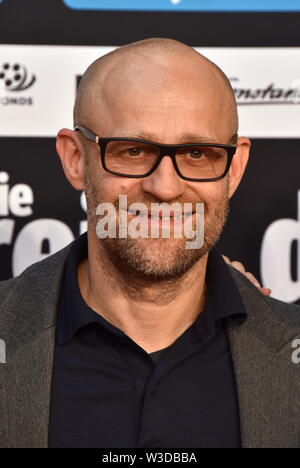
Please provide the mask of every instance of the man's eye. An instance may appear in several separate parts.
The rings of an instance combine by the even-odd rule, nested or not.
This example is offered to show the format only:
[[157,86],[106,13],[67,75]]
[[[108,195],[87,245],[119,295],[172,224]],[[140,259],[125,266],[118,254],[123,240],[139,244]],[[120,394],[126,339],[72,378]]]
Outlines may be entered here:
[[141,149],[139,148],[132,148],[128,149],[128,152],[130,156],[137,156],[141,154]]
[[192,150],[191,152],[190,150],[190,155],[193,159],[197,159],[201,158],[202,154],[203,153],[199,150]]

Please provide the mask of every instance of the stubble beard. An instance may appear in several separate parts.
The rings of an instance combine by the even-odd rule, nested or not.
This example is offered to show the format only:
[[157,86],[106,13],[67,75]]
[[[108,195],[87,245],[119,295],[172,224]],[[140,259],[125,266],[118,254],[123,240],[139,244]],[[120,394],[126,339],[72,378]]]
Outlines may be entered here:
[[[179,280],[214,247],[220,236],[227,219],[229,210],[228,197],[228,183],[220,197],[210,206],[205,205],[204,234],[204,241],[202,247],[197,249],[186,249],[186,238],[160,238],[156,239],[148,238],[141,238],[133,239],[129,237],[123,239],[118,237],[101,239],[97,238],[97,256],[100,261],[106,260],[106,267],[108,263],[127,281],[137,282],[141,285],[148,286],[152,284]],[[98,204],[108,200],[101,200],[86,171],[85,176],[85,192],[87,203],[88,224],[95,232],[98,219],[96,212]],[[114,201],[115,208],[119,204]]]

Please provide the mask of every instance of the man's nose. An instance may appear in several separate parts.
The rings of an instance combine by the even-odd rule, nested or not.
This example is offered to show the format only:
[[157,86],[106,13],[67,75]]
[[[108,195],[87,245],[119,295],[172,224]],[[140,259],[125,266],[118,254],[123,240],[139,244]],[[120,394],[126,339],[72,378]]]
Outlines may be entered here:
[[150,193],[158,198],[163,201],[167,201],[172,200],[179,196],[184,192],[185,186],[185,182],[176,172],[172,160],[169,156],[164,156],[161,161],[159,165],[153,173],[149,176],[142,179],[142,187],[145,192]]

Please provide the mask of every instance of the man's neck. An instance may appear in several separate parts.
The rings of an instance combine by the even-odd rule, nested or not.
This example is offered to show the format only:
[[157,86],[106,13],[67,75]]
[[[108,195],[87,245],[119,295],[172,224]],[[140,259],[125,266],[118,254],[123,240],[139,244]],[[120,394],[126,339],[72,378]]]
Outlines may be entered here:
[[78,268],[78,282],[81,294],[87,305],[109,322],[120,329],[148,353],[170,346],[186,329],[190,327],[204,307],[205,299],[205,278],[208,255],[201,258],[182,278],[156,283],[139,288],[139,294],[134,297],[130,288],[126,292],[126,284],[116,270],[107,264],[100,261],[98,256],[93,254],[93,248],[89,244],[89,257],[81,262]]

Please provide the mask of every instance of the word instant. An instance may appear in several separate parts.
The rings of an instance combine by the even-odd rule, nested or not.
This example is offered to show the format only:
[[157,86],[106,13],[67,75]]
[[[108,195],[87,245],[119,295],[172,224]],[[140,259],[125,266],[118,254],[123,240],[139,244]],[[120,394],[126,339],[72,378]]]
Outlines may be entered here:
[[145,463],[149,462],[150,463],[189,463],[193,462],[197,463],[197,459],[194,453],[180,452],[140,452],[140,455],[134,454],[114,454],[111,452],[102,456],[102,463],[125,463],[131,466],[140,461]]

